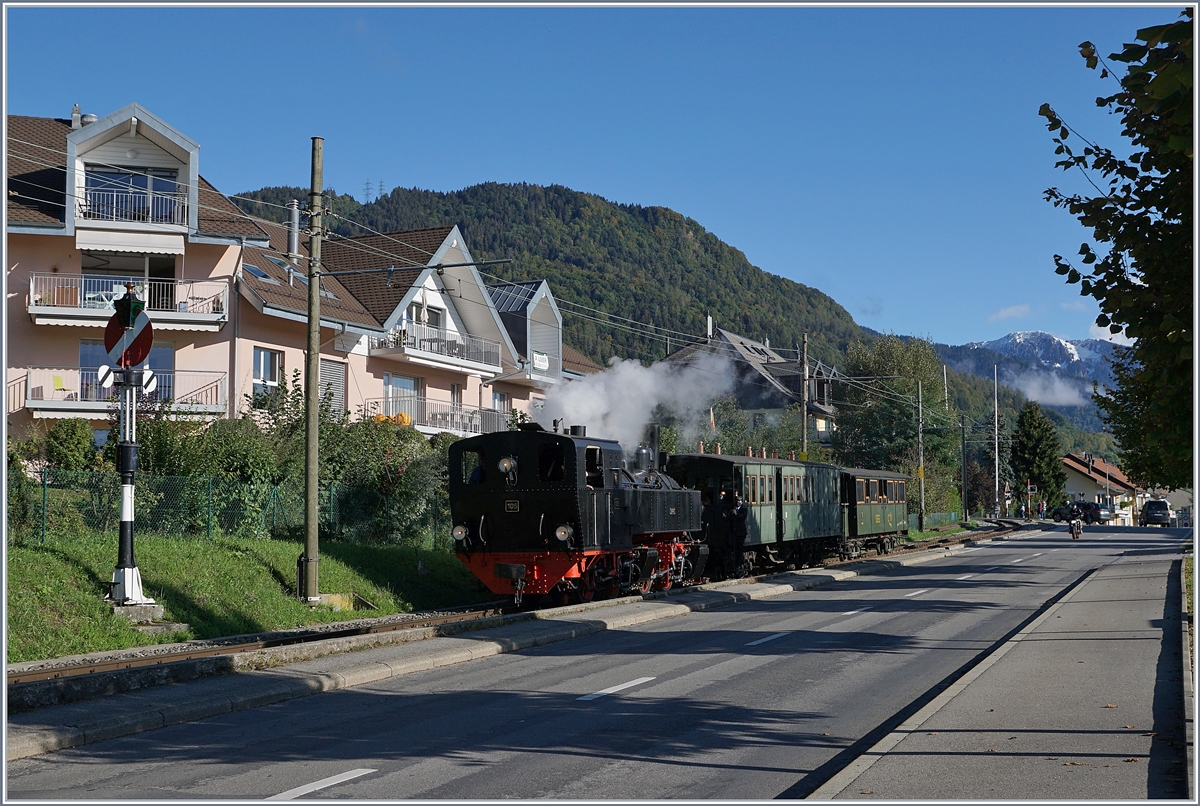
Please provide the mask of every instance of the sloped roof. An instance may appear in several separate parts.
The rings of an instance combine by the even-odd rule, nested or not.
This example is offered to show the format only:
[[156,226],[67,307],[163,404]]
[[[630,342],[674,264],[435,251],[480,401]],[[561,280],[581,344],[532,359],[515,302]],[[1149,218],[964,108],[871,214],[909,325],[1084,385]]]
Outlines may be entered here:
[[348,238],[331,239],[322,243],[322,262],[324,270],[332,272],[374,270],[392,267],[397,269],[392,278],[392,286],[387,286],[387,275],[383,273],[341,276],[337,279],[364,307],[379,322],[386,322],[451,232],[454,227],[437,227],[416,230]]
[[1099,485],[1103,485],[1107,482],[1112,486],[1118,486],[1131,491],[1142,491],[1139,487],[1130,480],[1120,468],[1100,457],[1093,457],[1090,462],[1083,457],[1075,454],[1068,453],[1063,459],[1064,467],[1088,477]]
[[[8,218],[11,223],[58,226],[63,226],[65,221],[67,136],[72,132],[70,120],[24,116],[9,116],[7,120],[8,144]],[[265,239],[265,231],[247,217],[221,193],[201,176],[197,188],[199,234]]]
[[[290,280],[286,266],[282,267],[275,261],[283,261],[286,265],[287,237],[286,228],[278,224],[262,221],[262,229],[270,233],[270,249],[264,249],[248,245],[243,252],[243,263],[249,264],[265,273],[275,282],[257,277],[249,272],[243,272],[242,281],[268,305],[293,312],[307,317],[308,305],[308,286],[298,280]],[[321,296],[321,318],[382,331],[382,324],[334,276],[322,279],[322,288],[334,296]],[[307,245],[302,242],[299,248],[304,258],[295,270],[302,275],[307,273]]]
[[561,361],[563,370],[583,374],[591,374],[603,371],[602,367],[589,357],[563,342]]
[[64,226],[65,217],[66,136],[70,131],[71,120],[11,115],[7,118],[7,210],[9,223]]

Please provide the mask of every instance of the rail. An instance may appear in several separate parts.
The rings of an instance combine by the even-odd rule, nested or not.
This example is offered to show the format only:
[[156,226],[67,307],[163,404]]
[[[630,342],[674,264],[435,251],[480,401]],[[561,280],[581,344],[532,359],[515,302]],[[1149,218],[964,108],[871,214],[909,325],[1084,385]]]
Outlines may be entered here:
[[365,420],[378,415],[390,418],[406,413],[412,425],[460,433],[481,434],[508,430],[509,412],[432,400],[424,397],[395,397],[373,398],[364,401],[363,416]]
[[27,381],[27,375],[23,374],[18,377],[9,380],[7,384],[7,413],[11,414],[24,408],[26,395]]
[[[99,382],[98,367],[29,367],[27,373],[25,407],[36,407],[38,403],[50,401],[89,402],[105,405],[118,401],[116,386],[104,387]],[[156,370],[157,388],[151,396],[161,401],[171,401],[179,406],[197,405],[207,407],[224,406],[226,399],[225,381],[227,373],[201,370]]]
[[167,194],[125,189],[110,189],[88,188],[80,199],[78,207],[78,216],[88,220],[113,221],[186,225],[188,216],[187,193],[171,193]]

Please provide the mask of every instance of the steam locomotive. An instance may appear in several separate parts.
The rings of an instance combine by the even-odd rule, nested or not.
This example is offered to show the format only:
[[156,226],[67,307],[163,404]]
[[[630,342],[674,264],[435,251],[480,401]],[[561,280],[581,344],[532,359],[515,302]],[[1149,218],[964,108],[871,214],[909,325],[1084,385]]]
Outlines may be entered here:
[[[584,426],[548,432],[536,423],[525,423],[519,429],[476,436],[452,444],[449,453],[449,491],[456,555],[494,594],[514,596],[516,604],[580,602],[726,578],[753,568],[778,569],[815,564],[831,553],[846,558],[871,549],[887,554],[907,528],[904,475],[887,472],[837,468],[832,465],[763,458],[697,454],[667,456],[659,452],[657,426],[650,426],[629,467],[619,442],[587,436]],[[740,569],[730,525],[723,516],[728,498],[740,492],[749,511]]]

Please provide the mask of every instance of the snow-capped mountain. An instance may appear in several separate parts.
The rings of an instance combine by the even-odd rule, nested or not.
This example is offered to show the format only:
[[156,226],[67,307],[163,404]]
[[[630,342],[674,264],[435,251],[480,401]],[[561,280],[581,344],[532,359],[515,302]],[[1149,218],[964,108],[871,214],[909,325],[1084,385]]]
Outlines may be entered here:
[[1112,383],[1111,368],[1107,359],[1111,358],[1114,346],[1111,342],[1094,339],[1067,341],[1041,331],[1022,331],[1012,333],[992,341],[971,343],[966,346],[972,349],[986,349],[1027,362],[1033,366],[1056,371],[1067,376],[1095,381],[1107,386]]

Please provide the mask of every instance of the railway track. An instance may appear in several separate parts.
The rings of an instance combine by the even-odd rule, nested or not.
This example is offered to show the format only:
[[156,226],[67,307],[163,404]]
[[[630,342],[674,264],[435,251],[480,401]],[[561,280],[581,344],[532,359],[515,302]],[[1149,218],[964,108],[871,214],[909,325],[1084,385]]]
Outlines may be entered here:
[[[7,670],[7,682],[10,687],[22,684],[52,681],[68,681],[116,672],[125,672],[243,654],[267,649],[405,630],[459,624],[507,615],[518,611],[509,604],[494,602],[483,605],[433,613],[408,614],[380,619],[369,619],[296,631],[286,631],[221,639],[201,640],[161,648],[153,645],[106,653],[100,658],[61,659],[15,665]],[[982,537],[990,537],[1014,530],[1018,523],[1000,521],[994,530],[984,532],[974,531],[898,545],[894,552],[905,553],[955,544]],[[827,562],[823,565],[852,564],[878,558],[865,554],[853,560]]]

